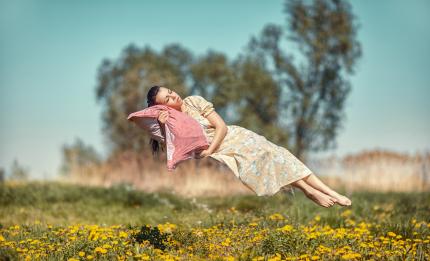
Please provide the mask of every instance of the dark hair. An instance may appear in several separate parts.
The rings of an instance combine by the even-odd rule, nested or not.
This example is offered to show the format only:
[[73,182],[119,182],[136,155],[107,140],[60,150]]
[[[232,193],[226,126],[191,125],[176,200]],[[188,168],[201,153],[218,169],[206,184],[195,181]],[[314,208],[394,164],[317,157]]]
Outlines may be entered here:
[[[159,86],[155,85],[150,88],[147,94],[147,107],[152,107],[150,106],[156,105],[156,96],[161,86]],[[150,141],[151,146],[152,148],[152,152],[153,156],[157,155],[159,152],[159,147],[160,149],[159,142],[156,140],[151,138]],[[163,148],[162,146],[162,149],[164,152]]]

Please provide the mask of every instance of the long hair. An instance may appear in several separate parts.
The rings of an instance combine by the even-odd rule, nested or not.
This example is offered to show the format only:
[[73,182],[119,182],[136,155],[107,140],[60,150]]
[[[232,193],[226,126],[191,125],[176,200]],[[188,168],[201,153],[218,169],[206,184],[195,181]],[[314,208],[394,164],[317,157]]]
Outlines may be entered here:
[[[155,85],[150,88],[147,94],[147,106],[150,107],[154,105],[156,105],[156,96],[161,86],[159,86]],[[151,138],[149,142],[152,148],[152,152],[153,156],[154,156],[158,155],[160,146],[158,141],[154,139]],[[161,149],[164,151],[163,147],[161,145]]]

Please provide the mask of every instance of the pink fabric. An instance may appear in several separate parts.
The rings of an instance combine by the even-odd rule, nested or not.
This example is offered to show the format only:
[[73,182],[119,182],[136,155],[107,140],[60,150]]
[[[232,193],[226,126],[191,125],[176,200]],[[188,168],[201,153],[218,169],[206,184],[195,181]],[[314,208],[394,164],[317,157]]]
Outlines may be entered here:
[[[208,148],[209,144],[201,126],[195,119],[185,113],[184,113],[165,105],[154,105],[143,110],[137,111],[130,114],[127,119],[136,123],[141,128],[147,131],[151,137],[159,141],[165,142],[166,146],[167,162],[167,169],[170,171],[174,170],[179,163],[188,159],[195,158],[196,153]],[[165,124],[166,137],[163,136],[160,125],[157,120],[159,113],[163,110],[167,110],[169,114],[168,118]]]

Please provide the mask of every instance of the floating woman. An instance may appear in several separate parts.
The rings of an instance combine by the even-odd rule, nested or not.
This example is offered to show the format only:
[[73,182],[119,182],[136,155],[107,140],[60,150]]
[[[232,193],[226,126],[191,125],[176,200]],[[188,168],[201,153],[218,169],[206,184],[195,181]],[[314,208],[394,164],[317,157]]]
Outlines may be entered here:
[[[268,195],[273,195],[286,186],[290,185],[298,188],[303,191],[306,196],[320,206],[328,208],[336,204],[343,206],[351,206],[351,200],[345,196],[338,193],[326,185],[306,166],[297,158],[285,148],[272,143],[263,136],[237,125],[227,125],[215,110],[212,103],[197,95],[189,96],[183,99],[171,89],[161,86],[152,86],[148,92],[147,97],[148,107],[161,104],[185,113],[197,120],[202,127],[210,145],[208,149],[201,151],[197,158],[210,157],[227,165],[242,182],[259,196]],[[158,118],[162,128],[168,117],[168,111],[162,111]],[[153,153],[158,152],[160,146],[156,140],[151,139]]]

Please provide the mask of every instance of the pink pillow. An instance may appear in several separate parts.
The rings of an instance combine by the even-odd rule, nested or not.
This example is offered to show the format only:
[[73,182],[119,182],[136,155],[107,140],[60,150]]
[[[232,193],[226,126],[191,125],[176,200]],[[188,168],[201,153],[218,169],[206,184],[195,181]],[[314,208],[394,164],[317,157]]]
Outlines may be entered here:
[[131,120],[141,128],[147,131],[153,139],[157,140],[157,141],[165,143],[165,138],[162,133],[160,126],[157,120],[157,118],[136,116]]
[[[153,139],[160,141],[165,142],[166,146],[167,162],[167,167],[169,171],[174,170],[179,163],[188,159],[195,158],[196,152],[199,152],[208,148],[209,144],[201,126],[195,119],[185,113],[184,113],[165,105],[155,105],[130,114],[127,119],[136,123],[141,128],[148,132]],[[165,124],[166,137],[163,136],[160,125],[157,120],[159,113],[163,110],[168,110],[169,116]]]

